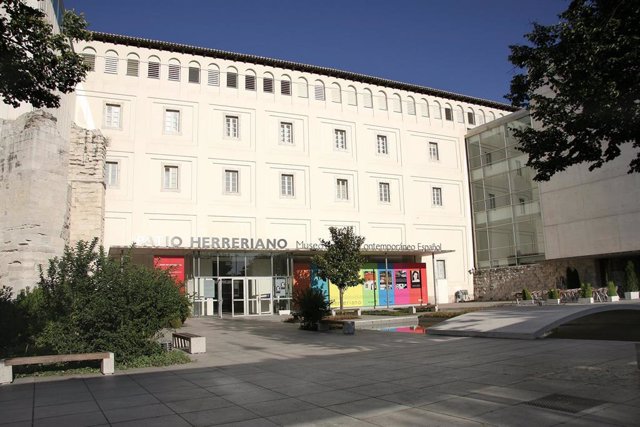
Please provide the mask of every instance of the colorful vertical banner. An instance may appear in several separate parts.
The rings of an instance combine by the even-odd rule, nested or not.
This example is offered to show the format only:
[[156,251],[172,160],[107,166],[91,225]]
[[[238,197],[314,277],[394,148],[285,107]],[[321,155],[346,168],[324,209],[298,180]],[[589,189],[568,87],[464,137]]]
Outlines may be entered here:
[[373,263],[364,264],[361,275],[363,279],[363,286],[362,284],[363,292],[363,306],[372,307],[378,304],[376,291],[377,289],[377,264]]
[[309,263],[304,263],[294,262],[294,268],[293,266],[294,275],[293,279],[294,289],[302,289],[310,287],[311,283],[311,269]]
[[311,267],[311,286],[322,291],[325,295],[328,302],[330,302],[333,297],[334,296],[330,295],[328,282],[317,275],[317,267],[313,265]]
[[158,256],[154,256],[154,266],[155,268],[167,271],[171,276],[176,284],[180,289],[180,291],[183,295],[185,292],[184,282],[185,276],[185,262],[184,257],[176,257]]
[[395,300],[394,296],[393,283],[393,264],[387,264],[388,270],[385,269],[385,263],[378,263],[378,270],[379,271],[378,278],[378,291],[380,306],[393,305]]
[[395,304],[400,305],[406,305],[410,304],[410,292],[409,288],[410,284],[409,282],[408,271],[405,269],[403,264],[399,264],[395,263],[393,272],[394,278],[394,300]]

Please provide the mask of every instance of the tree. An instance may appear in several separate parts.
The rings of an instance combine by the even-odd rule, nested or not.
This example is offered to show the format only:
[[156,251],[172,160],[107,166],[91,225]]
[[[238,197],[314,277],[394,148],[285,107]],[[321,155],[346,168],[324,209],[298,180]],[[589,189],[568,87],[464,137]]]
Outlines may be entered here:
[[338,287],[340,293],[339,298],[340,310],[343,311],[343,298],[344,292],[348,287],[355,286],[362,283],[359,271],[366,260],[359,250],[366,239],[355,234],[352,227],[346,227],[342,228],[330,227],[331,240],[319,239],[326,250],[324,252],[313,257],[313,262],[317,267],[317,274],[324,280],[328,280]]
[[[520,139],[520,149],[529,155],[528,165],[536,170],[535,181],[547,181],[555,174],[572,165],[587,163],[591,171],[618,157],[624,144],[631,144],[634,149],[640,148],[640,34],[640,3],[636,0],[573,0],[566,11],[562,13],[558,24],[547,26],[535,24],[532,32],[526,35],[531,45],[511,45],[510,62],[526,71],[512,78],[510,92],[506,97],[516,106],[530,110],[533,118],[541,124],[541,129],[514,130],[515,136]],[[629,165],[628,173],[640,173],[640,150]]]
[[22,0],[3,0],[0,4],[0,77],[0,90],[4,103],[17,107],[23,102],[28,102],[36,108],[57,108],[60,104],[60,96],[56,92],[67,93],[72,92],[77,84],[83,80],[89,68],[83,61],[82,57],[74,52],[71,43],[75,40],[89,40],[90,32],[85,29],[87,24],[83,17],[70,11],[65,11],[60,34],[54,34],[52,25],[46,22],[44,13],[37,9],[24,4]]
[[638,292],[640,286],[638,278],[635,271],[635,267],[633,261],[628,261],[625,268],[626,283],[625,288],[625,292]]

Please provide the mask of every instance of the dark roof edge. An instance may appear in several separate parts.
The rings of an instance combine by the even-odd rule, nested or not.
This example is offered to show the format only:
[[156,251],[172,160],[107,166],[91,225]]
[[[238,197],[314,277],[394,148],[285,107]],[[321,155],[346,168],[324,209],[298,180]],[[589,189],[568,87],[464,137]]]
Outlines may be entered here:
[[237,53],[215,49],[207,48],[115,34],[99,32],[92,32],[93,40],[98,41],[124,45],[184,53],[269,66],[288,69],[294,71],[308,72],[333,77],[413,92],[475,104],[508,111],[514,111],[518,109],[507,104],[436,89],[366,75],[352,72],[282,60],[253,55]]

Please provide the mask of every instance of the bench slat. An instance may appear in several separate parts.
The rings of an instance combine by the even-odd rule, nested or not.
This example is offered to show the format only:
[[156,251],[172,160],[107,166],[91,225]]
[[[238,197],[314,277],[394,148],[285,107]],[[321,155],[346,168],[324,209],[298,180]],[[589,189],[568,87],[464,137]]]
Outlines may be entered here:
[[46,364],[66,362],[106,359],[110,357],[108,353],[86,353],[84,354],[70,354],[58,355],[42,356],[20,357],[5,359],[4,363],[7,366],[15,366],[33,364]]
[[174,331],[173,336],[175,336],[185,338],[189,338],[200,337],[199,335],[186,332],[179,333],[175,332]]

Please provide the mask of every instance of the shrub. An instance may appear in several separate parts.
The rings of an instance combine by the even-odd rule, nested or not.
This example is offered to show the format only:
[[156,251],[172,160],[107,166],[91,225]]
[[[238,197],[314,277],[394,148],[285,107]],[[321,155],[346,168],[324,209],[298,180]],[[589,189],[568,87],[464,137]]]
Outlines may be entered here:
[[625,268],[626,283],[625,288],[625,292],[639,292],[639,283],[637,275],[636,275],[634,263],[629,260]]
[[293,306],[301,320],[301,329],[310,330],[317,330],[317,326],[320,320],[326,315],[330,313],[330,306],[323,291],[313,287],[295,289],[293,296]]
[[583,298],[590,298],[593,296],[593,292],[592,287],[590,283],[582,283],[580,287],[580,297]]
[[554,288],[548,290],[548,299],[555,300],[560,299],[560,294],[558,289]]
[[609,281],[607,284],[607,295],[610,297],[614,296],[618,296],[617,291],[617,287],[613,281]]
[[532,300],[533,298],[533,297],[530,291],[526,288],[525,287],[522,291],[522,299],[525,300]]
[[39,313],[32,316],[32,339],[39,353],[77,353],[107,351],[114,351],[117,363],[126,363],[136,358],[161,353],[160,345],[154,340],[161,329],[178,324],[188,315],[189,303],[185,296],[180,295],[179,290],[171,277],[167,272],[133,264],[127,255],[118,260],[108,258],[102,248],[96,251],[97,239],[90,243],[80,241],[74,249],[66,247],[62,257],[51,260],[46,275],[42,271],[38,289],[24,293],[20,303],[27,308],[26,313]]

